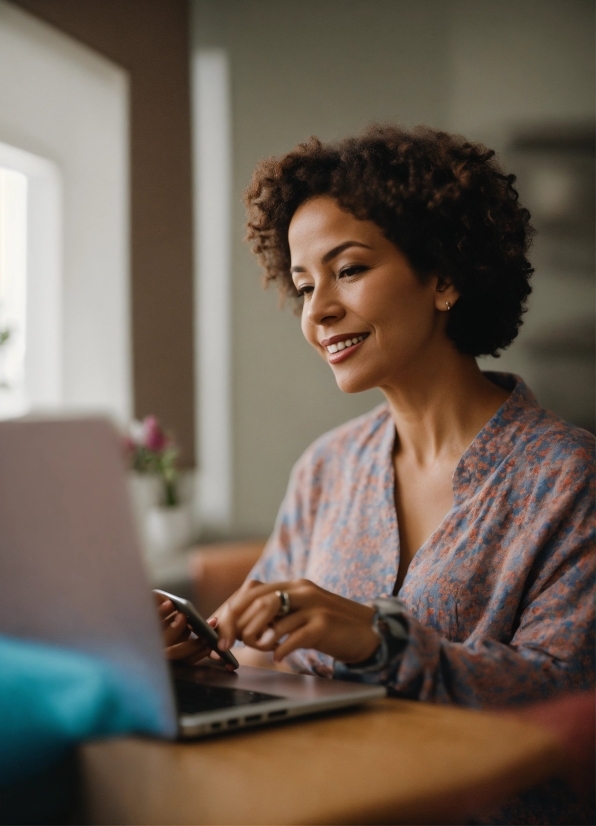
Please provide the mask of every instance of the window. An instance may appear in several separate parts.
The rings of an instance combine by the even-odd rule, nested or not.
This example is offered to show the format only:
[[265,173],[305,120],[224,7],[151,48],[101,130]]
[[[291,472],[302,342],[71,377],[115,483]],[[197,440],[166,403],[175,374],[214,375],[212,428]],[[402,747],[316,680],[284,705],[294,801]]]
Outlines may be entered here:
[[27,335],[26,313],[27,291],[27,178],[23,173],[6,168],[0,167],[0,419],[27,411],[25,379],[25,359]]
[[0,142],[0,343],[0,419],[22,415],[35,410],[57,409],[62,401],[61,375],[62,371],[61,291],[62,283],[61,242],[61,189],[59,171],[50,161]]
[[199,498],[202,519],[205,525],[212,529],[225,531],[230,525],[232,506],[231,322],[231,272],[230,267],[231,229],[231,112],[228,57],[224,49],[200,48],[194,53],[192,69],[194,124],[195,192],[195,234],[197,249],[195,276],[195,339],[197,438],[200,459]]

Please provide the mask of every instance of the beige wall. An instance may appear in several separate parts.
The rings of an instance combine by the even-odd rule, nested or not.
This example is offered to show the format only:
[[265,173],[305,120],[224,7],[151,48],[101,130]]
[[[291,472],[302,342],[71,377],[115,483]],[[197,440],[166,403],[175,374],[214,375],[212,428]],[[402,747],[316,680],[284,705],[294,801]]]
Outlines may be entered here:
[[415,0],[299,0],[194,0],[193,47],[216,46],[227,48],[230,59],[233,133],[233,451],[233,534],[268,534],[285,488],[290,467],[309,443],[326,430],[371,408],[381,398],[375,392],[351,397],[340,393],[327,366],[310,351],[290,310],[279,312],[274,291],[260,291],[258,271],[241,240],[244,233],[240,195],[258,158],[285,151],[312,133],[328,140],[351,133],[373,120],[392,120],[408,125],[423,123],[463,132],[504,148],[514,124],[564,117],[589,117],[593,110],[593,4],[579,0]]
[[[579,425],[594,429],[594,353],[589,341],[594,329],[594,237],[589,231],[571,240],[572,250],[564,249],[569,240],[549,236],[542,223],[528,164],[550,167],[562,161],[543,152],[531,158],[510,148],[519,133],[547,134],[594,121],[594,4],[585,0],[505,0],[494,3],[459,0],[451,4],[448,128],[484,142],[500,151],[507,167],[518,175],[518,187],[523,202],[530,208],[538,233],[530,256],[536,270],[532,281],[533,291],[518,339],[499,359],[482,359],[484,369],[508,370],[522,375],[544,405]],[[593,160],[584,154],[570,162],[580,164],[582,173],[593,180]],[[593,203],[586,207],[593,221]]]
[[[397,118],[408,123],[444,121],[445,90],[440,54],[445,48],[441,2],[396,3],[392,0],[375,0],[372,21],[368,3],[350,0],[340,2],[214,2],[199,0],[195,22],[195,45],[227,46],[230,54],[234,156],[233,271],[233,531],[238,534],[265,534],[270,531],[294,462],[313,439],[332,427],[371,408],[382,399],[376,392],[350,397],[339,392],[329,368],[311,352],[289,307],[280,313],[274,291],[261,291],[258,270],[242,242],[244,217],[239,198],[259,157],[284,151],[312,133],[328,139],[354,132],[373,119]],[[424,38],[412,36],[412,30],[425,33]]]

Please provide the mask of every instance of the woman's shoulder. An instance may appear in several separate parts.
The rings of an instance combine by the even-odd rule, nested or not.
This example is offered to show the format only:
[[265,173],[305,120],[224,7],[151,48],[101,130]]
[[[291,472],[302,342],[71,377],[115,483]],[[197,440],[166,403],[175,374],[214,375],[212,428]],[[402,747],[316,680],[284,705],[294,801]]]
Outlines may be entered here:
[[506,435],[516,446],[537,459],[544,458],[560,458],[573,456],[592,463],[596,446],[596,439],[592,433],[567,421],[552,411],[542,407],[532,392],[518,375],[502,373],[484,373],[499,385],[512,391],[509,399],[495,416],[493,428],[487,428],[489,437]]
[[552,479],[557,476],[562,484],[569,484],[574,480],[582,485],[586,483],[592,484],[594,479],[594,463],[596,440],[592,433],[567,421],[552,411],[542,407],[528,388],[519,379],[510,403],[506,404],[500,425],[508,436],[510,446],[506,451],[524,476]]
[[563,461],[571,461],[584,465],[592,471],[593,467],[596,445],[596,438],[592,433],[565,420],[555,413],[544,408],[539,408],[534,416],[530,417],[523,432],[521,443],[525,453],[535,461],[559,463]]
[[526,428],[523,441],[523,454],[522,461],[526,468],[526,477],[533,480],[536,493],[540,498],[547,494],[552,498],[560,500],[561,504],[573,501],[578,506],[592,508],[594,496],[595,475],[594,470],[594,458],[596,442],[593,434],[566,421],[551,411],[543,410],[543,414],[533,425]]

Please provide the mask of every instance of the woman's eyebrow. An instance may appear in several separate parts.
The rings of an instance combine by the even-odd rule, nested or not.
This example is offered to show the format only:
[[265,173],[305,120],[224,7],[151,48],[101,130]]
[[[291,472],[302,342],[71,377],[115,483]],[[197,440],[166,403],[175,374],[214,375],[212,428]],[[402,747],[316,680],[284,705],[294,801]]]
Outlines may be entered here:
[[372,249],[371,247],[361,242],[354,241],[350,240],[343,243],[337,246],[325,254],[321,260],[324,264],[328,263],[346,249],[354,246],[368,249]]
[[[336,257],[342,252],[351,247],[359,247],[367,249],[373,249],[370,246],[360,242],[349,240],[335,247],[329,251],[322,257],[321,262],[324,264],[328,263]],[[300,266],[291,266],[290,273],[305,272],[305,268]]]

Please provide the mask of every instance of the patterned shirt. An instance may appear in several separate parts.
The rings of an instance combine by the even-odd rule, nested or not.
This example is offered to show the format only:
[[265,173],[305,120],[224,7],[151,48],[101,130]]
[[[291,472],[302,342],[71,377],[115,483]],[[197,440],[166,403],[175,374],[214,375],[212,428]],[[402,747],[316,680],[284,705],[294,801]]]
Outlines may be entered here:
[[[594,685],[594,437],[542,408],[519,377],[489,372],[488,378],[513,392],[465,451],[453,474],[453,508],[414,556],[398,596],[405,605],[409,638],[405,649],[378,669],[357,674],[319,652],[301,649],[288,657],[295,669],[383,683],[400,696],[475,707],[526,702]],[[306,578],[333,592],[362,603],[393,594],[399,563],[399,535],[394,497],[393,451],[396,433],[387,403],[319,438],[295,465],[273,534],[249,577],[269,582]]]

